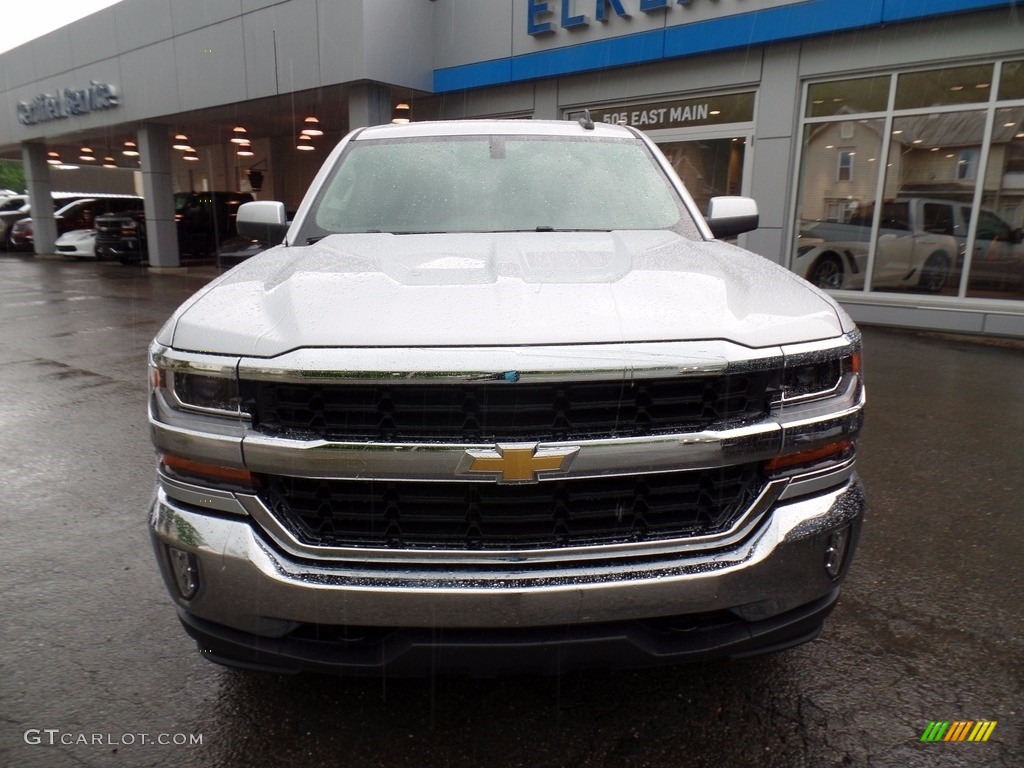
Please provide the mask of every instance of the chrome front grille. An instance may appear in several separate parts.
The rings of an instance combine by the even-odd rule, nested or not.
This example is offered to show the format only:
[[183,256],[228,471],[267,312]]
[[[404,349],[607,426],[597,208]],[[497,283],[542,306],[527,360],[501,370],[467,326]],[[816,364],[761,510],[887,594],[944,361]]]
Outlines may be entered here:
[[634,437],[692,431],[764,417],[769,408],[770,384],[779,378],[773,370],[742,373],[653,379],[525,383],[492,382],[461,384],[356,384],[300,383],[242,380],[243,405],[253,416],[253,427],[266,434],[337,441],[440,442],[556,441]]
[[712,535],[726,531],[743,515],[767,484],[756,463],[705,470],[656,474],[562,480],[515,486],[472,482],[408,482],[312,479],[280,476],[268,476],[259,497],[279,522],[304,544],[312,546],[496,551],[652,541]]

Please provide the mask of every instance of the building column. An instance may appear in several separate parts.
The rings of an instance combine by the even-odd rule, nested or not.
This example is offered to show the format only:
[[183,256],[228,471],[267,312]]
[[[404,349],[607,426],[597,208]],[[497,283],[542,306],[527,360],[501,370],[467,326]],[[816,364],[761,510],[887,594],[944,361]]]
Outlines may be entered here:
[[759,228],[747,235],[745,247],[780,264],[787,265],[793,238],[786,239],[791,191],[800,171],[793,166],[795,133],[800,101],[799,44],[778,44],[765,47],[756,123],[754,130],[753,160],[751,195],[757,200],[760,214]]
[[390,123],[392,116],[391,89],[375,83],[360,83],[350,87],[348,96],[349,130],[353,130],[357,128]]
[[561,116],[558,103],[558,79],[537,81],[534,85],[534,110],[533,119],[542,120],[560,120]]
[[57,235],[50,179],[50,170],[47,161],[47,149],[45,143],[27,142],[22,145],[22,155],[25,174],[27,191],[30,198],[33,227],[34,249],[36,254],[51,254],[55,252],[55,242]]
[[158,124],[144,124],[139,129],[137,139],[142,162],[142,181],[145,211],[148,257],[151,268],[178,268],[180,264],[177,230],[174,217],[174,203],[171,170],[171,154],[168,127]]

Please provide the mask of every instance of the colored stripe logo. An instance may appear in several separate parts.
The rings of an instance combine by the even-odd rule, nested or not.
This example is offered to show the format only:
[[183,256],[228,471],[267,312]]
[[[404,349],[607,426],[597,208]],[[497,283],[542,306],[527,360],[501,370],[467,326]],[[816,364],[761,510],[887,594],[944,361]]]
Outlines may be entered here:
[[941,741],[956,742],[970,741],[979,742],[988,740],[997,724],[997,721],[930,721],[919,741],[926,742],[937,742]]

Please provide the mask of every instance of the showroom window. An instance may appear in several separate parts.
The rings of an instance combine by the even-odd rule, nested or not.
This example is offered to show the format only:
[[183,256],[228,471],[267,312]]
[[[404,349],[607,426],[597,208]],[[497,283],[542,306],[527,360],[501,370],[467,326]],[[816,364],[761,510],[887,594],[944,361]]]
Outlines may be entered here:
[[1024,289],[1024,60],[877,75],[807,85],[791,268],[824,289],[1022,300]]

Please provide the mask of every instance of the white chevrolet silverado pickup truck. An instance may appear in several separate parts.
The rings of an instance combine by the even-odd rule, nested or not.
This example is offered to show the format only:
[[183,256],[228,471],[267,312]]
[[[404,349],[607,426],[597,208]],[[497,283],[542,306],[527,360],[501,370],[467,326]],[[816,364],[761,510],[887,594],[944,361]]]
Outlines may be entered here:
[[331,153],[290,223],[280,202],[249,202],[237,214],[241,233],[281,243],[210,282],[175,313],[151,343],[149,419],[159,459],[158,489],[148,517],[157,561],[185,628],[211,661],[250,669],[376,674],[555,672],[589,666],[629,667],[747,655],[785,648],[813,639],[834,606],[855,548],[866,503],[853,463],[864,410],[860,333],[842,309],[820,290],[759,256],[715,239],[757,228],[757,205],[747,198],[715,198],[705,220],[666,159],[646,136],[629,127],[596,124],[578,121],[461,121],[379,126],[353,131]]

